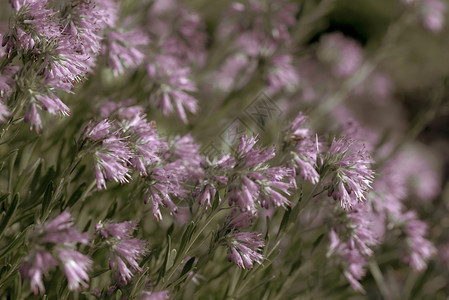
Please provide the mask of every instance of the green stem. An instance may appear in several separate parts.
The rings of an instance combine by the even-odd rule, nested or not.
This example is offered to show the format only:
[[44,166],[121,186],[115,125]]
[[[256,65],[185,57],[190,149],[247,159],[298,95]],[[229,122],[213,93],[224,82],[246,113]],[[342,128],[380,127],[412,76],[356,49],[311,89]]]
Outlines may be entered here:
[[[321,179],[313,188],[305,199],[296,204],[291,213],[291,218],[294,218],[295,221],[297,220],[297,216],[299,216],[304,209],[310,201],[310,200],[314,198],[315,192],[317,187],[321,185]],[[283,232],[278,232],[277,236],[275,240],[272,244],[272,247],[268,250],[264,256],[264,257],[269,258],[278,247],[283,236],[291,230],[296,222],[291,222],[290,223]],[[246,287],[250,280],[249,279],[254,276],[256,272],[260,269],[260,265],[256,265],[253,269],[249,271],[247,276],[240,286],[237,291],[237,295],[239,295],[245,287]],[[326,174],[324,174],[323,179],[325,178]],[[254,273],[251,275],[250,273]]]
[[391,299],[391,297],[381,271],[376,261],[374,259],[369,262],[369,267],[370,271],[373,276],[380,291],[384,299]]
[[214,218],[222,209],[223,204],[227,201],[223,200],[222,200],[220,204],[215,211],[210,213],[207,217],[205,221],[205,224],[201,227],[190,241],[183,251],[182,253],[178,253],[175,260],[174,266],[172,266],[172,267],[168,273],[164,278],[163,283],[164,281],[163,288],[164,290],[169,284],[169,282],[171,278],[179,268],[182,265],[183,261],[196,241],[207,227],[209,227],[209,225]]

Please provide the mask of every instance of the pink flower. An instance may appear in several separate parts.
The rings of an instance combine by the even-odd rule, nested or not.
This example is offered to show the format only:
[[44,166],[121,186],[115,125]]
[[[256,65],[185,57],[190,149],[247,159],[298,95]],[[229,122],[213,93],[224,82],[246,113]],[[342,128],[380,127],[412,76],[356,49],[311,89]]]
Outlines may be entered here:
[[74,225],[69,211],[65,211],[51,221],[37,227],[31,238],[33,250],[25,257],[21,269],[22,277],[31,277],[31,288],[36,296],[40,292],[46,292],[42,280],[42,276],[58,265],[63,268],[68,281],[70,290],[78,289],[80,285],[86,287],[89,280],[87,272],[92,267],[92,262],[90,258],[73,249],[74,244],[79,243],[88,244],[88,234],[78,232]]
[[357,42],[346,37],[340,33],[331,33],[321,37],[318,55],[323,61],[330,64],[335,75],[344,77],[351,75],[357,71],[361,65],[363,58],[363,54],[361,46]]
[[342,208],[346,210],[352,208],[359,202],[363,202],[366,198],[366,194],[371,188],[371,184],[374,178],[374,172],[369,168],[372,160],[362,144],[356,141],[342,138],[338,140],[334,139],[328,152],[323,161],[323,165],[331,170],[336,169],[330,175],[332,176],[331,183],[328,189],[328,195],[333,197],[335,200],[339,200]]
[[264,246],[264,241],[260,234],[255,232],[242,232],[238,233],[232,234],[227,238],[229,239],[228,246],[228,261],[234,261],[237,265],[243,269],[252,269],[255,262],[261,264],[264,258],[259,252],[261,251]]
[[58,250],[58,254],[59,258],[63,264],[65,274],[68,280],[69,290],[78,290],[80,286],[88,287],[89,275],[88,277],[87,271],[91,269],[93,263],[91,259],[85,255],[73,250],[68,250],[62,249]]
[[186,109],[190,112],[195,114],[198,109],[197,101],[190,93],[196,91],[196,86],[188,77],[190,73],[190,69],[181,65],[174,57],[167,55],[155,55],[153,62],[147,65],[147,72],[150,78],[162,84],[160,92],[155,93],[151,96],[151,100],[157,102],[164,115],[168,115],[172,113],[176,110],[179,118],[185,123],[187,123]]
[[44,284],[43,286],[42,276],[57,265],[58,263],[49,252],[45,251],[41,251],[27,256],[25,260],[20,269],[22,276],[26,278],[29,277],[31,278],[31,289],[36,296],[40,292],[45,293]]

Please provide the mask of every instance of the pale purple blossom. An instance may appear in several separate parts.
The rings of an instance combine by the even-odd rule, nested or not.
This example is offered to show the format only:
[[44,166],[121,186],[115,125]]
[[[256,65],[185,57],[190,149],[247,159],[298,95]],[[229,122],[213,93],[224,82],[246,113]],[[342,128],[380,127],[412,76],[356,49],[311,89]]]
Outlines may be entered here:
[[100,223],[95,227],[104,239],[108,239],[108,245],[111,244],[111,253],[109,263],[110,268],[116,270],[115,274],[116,280],[119,285],[126,285],[127,283],[132,277],[135,271],[141,272],[141,268],[139,266],[137,261],[146,253],[146,245],[145,241],[133,237],[132,232],[137,229],[137,225],[135,221],[127,221],[119,223]]
[[260,253],[265,244],[263,239],[260,233],[254,232],[238,232],[240,233],[235,233],[228,236],[228,260],[233,262],[237,264],[240,268],[245,269],[252,269],[254,265],[254,262],[262,264],[264,258]]
[[1,101],[0,102],[0,123],[5,123],[11,115],[11,113],[8,107]]
[[103,224],[101,223],[96,226],[96,229],[99,230],[103,238],[113,237],[119,239],[125,239],[132,238],[132,232],[137,229],[137,225],[135,221],[124,221],[126,222],[116,223],[109,223]]
[[187,191],[183,185],[183,184],[188,178],[188,172],[184,163],[179,160],[164,165],[160,167],[151,169],[151,172],[148,178],[144,178],[148,185],[145,189],[145,203],[148,203],[151,199],[152,205],[152,211],[157,220],[162,220],[162,215],[160,211],[160,206],[167,207],[169,208],[171,214],[176,214],[178,209],[176,204],[173,202],[173,198],[179,198],[181,199],[187,196]]
[[434,32],[438,32],[442,30],[445,22],[445,15],[447,8],[446,4],[442,1],[438,0],[423,0],[421,6],[422,6],[421,10],[421,14],[423,19],[423,23],[424,27]]
[[88,244],[88,233],[79,233],[77,229],[74,226],[71,215],[68,211],[64,211],[58,216],[54,219],[46,224],[43,228],[43,234],[41,237],[41,242],[45,243],[64,244],[79,243]]
[[374,227],[376,220],[375,214],[368,204],[364,203],[359,203],[352,211],[348,212],[344,218],[344,222],[335,226],[329,233],[330,244],[329,249],[328,256],[337,255],[343,259],[342,261],[345,268],[344,274],[350,284],[354,290],[364,293],[364,289],[359,282],[365,274],[365,267],[367,264],[367,257],[372,256],[374,251],[371,249],[379,243],[379,237]]
[[30,285],[34,295],[38,295],[40,292],[44,293],[45,291],[44,285],[42,279],[43,275],[45,275],[53,268],[58,264],[55,258],[49,252],[45,251],[36,251],[35,253],[28,255],[22,265],[20,270],[23,277],[27,278],[31,278]]
[[335,231],[331,230],[329,234],[330,244],[328,255],[333,255],[338,254],[342,261],[345,266],[344,274],[353,289],[360,292],[364,293],[365,291],[359,281],[362,279],[365,274],[365,268],[367,264],[366,258],[361,252],[354,248],[350,246],[350,244],[341,241]]
[[206,45],[207,37],[204,23],[198,14],[187,9],[179,3],[170,6],[163,10],[156,7],[164,1],[156,1],[152,8],[149,18],[149,28],[161,49],[161,53],[167,54],[173,56],[183,65],[187,65],[200,66],[204,65],[206,57]]
[[[48,40],[58,38],[60,34],[60,29],[57,23],[56,12],[47,7],[49,2],[40,0],[38,1],[14,1],[10,3],[17,12],[19,22],[17,23],[11,28],[9,33],[4,36],[2,45],[6,47],[6,51],[10,56],[14,48],[15,50],[22,51],[26,51],[32,49],[35,45],[48,39]],[[13,38],[14,35],[17,38]]]
[[258,139],[255,137],[249,138],[245,135],[240,138],[239,143],[235,152],[234,157],[227,157],[222,163],[230,162],[233,169],[240,176],[233,176],[234,180],[228,184],[228,192],[230,193],[229,204],[238,206],[242,212],[257,213],[257,203],[265,208],[269,208],[271,204],[276,207],[280,206],[284,207],[292,205],[286,196],[290,195],[288,189],[295,188],[294,179],[294,174],[289,168],[279,167],[271,167],[266,163],[275,156],[274,148],[264,149],[256,146]]
[[42,123],[39,112],[38,113],[37,105],[33,103],[33,104],[30,105],[25,112],[24,119],[24,120],[27,124],[29,122],[32,129],[34,126],[35,131],[38,132],[42,129]]
[[372,161],[363,144],[357,141],[344,138],[334,139],[324,160],[323,165],[336,170],[331,172],[331,181],[328,190],[328,195],[339,201],[342,208],[346,210],[354,207],[357,203],[365,201],[367,192],[371,189],[371,184],[374,178],[374,172],[369,168]]
[[[102,50],[103,54],[107,56],[107,65],[112,68],[113,73],[115,76],[122,75],[126,69],[134,69],[141,65],[144,62],[145,56],[143,49],[149,44],[149,39],[145,33],[139,28],[135,28],[127,31],[123,30],[111,31],[107,33],[107,44],[104,45]],[[128,24],[123,24],[124,28]]]
[[269,92],[273,93],[277,92],[282,89],[292,90],[299,85],[299,76],[297,71],[293,64],[292,60],[292,56],[287,54],[281,54],[275,56],[271,58],[271,67],[268,72],[268,76]]
[[155,55],[152,62],[148,64],[146,68],[149,77],[159,85],[159,91],[152,94],[151,101],[154,101],[161,108],[164,115],[169,115],[176,111],[177,115],[184,123],[188,123],[186,110],[195,114],[198,110],[198,106],[197,101],[190,93],[197,91],[195,84],[188,78],[190,74],[190,68],[180,65],[178,61],[173,57],[168,55]]
[[235,88],[241,87],[248,83],[251,78],[251,76],[257,67],[257,63],[249,58],[245,54],[238,53],[225,60],[218,71],[213,75],[213,81],[215,86],[225,91],[229,91]]
[[340,76],[347,76],[351,75],[357,71],[361,65],[363,58],[363,52],[361,46],[355,41],[338,32],[322,36],[320,40],[320,45],[318,53],[319,58],[325,62],[330,64],[335,75]]
[[299,175],[304,179],[309,181],[314,184],[318,183],[320,177],[315,167],[318,153],[320,152],[320,144],[318,141],[318,137],[313,135],[313,133],[311,129],[307,127],[307,121],[306,116],[300,112],[290,125],[289,130],[289,144],[291,144],[290,151],[292,158],[292,162],[297,175]]
[[128,281],[132,278],[134,272],[136,271],[141,272],[142,270],[139,266],[138,262],[141,258],[146,252],[146,248],[145,241],[133,238],[128,239],[124,239],[112,246],[114,253],[109,266],[116,266],[118,271],[119,278],[118,283],[126,285]]
[[428,229],[428,225],[422,221],[418,219],[416,214],[414,211],[410,211],[405,213],[403,217],[406,226],[405,231],[407,235],[407,243],[409,251],[405,258],[412,268],[418,271],[422,271],[426,269],[427,263],[437,252],[436,248],[434,246],[426,237]]
[[153,292],[143,291],[139,299],[142,300],[164,300],[169,299],[169,291],[165,290],[163,291],[155,291]]
[[70,109],[57,97],[53,94],[49,94],[48,96],[46,95],[41,95],[37,96],[41,104],[42,108],[52,114],[58,114],[66,116],[70,116]]
[[96,124],[90,123],[85,130],[84,135],[87,139],[91,139],[95,142],[94,146],[91,150],[95,160],[95,174],[97,181],[97,188],[100,190],[106,187],[106,181],[115,181],[121,183],[128,183],[131,178],[130,174],[131,170],[127,167],[130,163],[130,159],[133,155],[132,151],[129,149],[128,144],[125,139],[118,136],[118,132],[114,132],[110,120],[104,119]]
[[98,0],[94,2],[90,1],[81,1],[77,3],[77,5],[71,7],[72,10],[71,19],[65,28],[66,33],[72,35],[75,39],[81,41],[75,45],[83,54],[90,54],[89,64],[93,64],[93,58],[100,52],[100,43],[103,37],[101,36],[102,31],[108,27],[114,27],[117,22],[118,16],[118,5],[112,0]]
[[148,176],[147,168],[161,160],[161,153],[165,151],[167,147],[167,143],[158,135],[154,121],[147,121],[146,116],[143,112],[143,108],[136,105],[131,105],[134,100],[130,99],[121,103],[108,102],[99,109],[102,116],[114,121],[110,126],[114,126],[113,131],[122,133],[128,141],[128,146],[132,152],[129,162],[139,172],[142,177]]
[[68,211],[64,211],[53,220],[37,227],[30,239],[34,248],[24,259],[21,269],[22,277],[31,277],[31,288],[36,296],[40,292],[46,292],[42,280],[42,276],[58,265],[63,268],[68,281],[70,290],[75,290],[82,286],[87,287],[87,283],[89,279],[87,272],[92,267],[92,262],[90,258],[73,249],[76,243],[88,244],[88,234],[79,232],[74,226],[70,213]]
[[58,250],[58,255],[63,265],[65,275],[68,280],[68,285],[70,290],[77,290],[81,287],[87,288],[88,286],[89,276],[87,272],[91,269],[93,263],[91,259],[87,256],[80,253],[76,251],[72,250],[60,249],[62,250]]

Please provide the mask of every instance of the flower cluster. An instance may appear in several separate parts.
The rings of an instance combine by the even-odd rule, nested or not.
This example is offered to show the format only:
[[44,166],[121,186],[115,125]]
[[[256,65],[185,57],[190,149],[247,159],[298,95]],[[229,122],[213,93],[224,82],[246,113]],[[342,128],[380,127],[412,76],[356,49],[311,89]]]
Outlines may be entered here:
[[29,122],[37,132],[43,128],[39,110],[45,110],[52,114],[69,115],[71,110],[60,100],[57,94],[58,89],[70,93],[74,85],[84,79],[86,74],[92,70],[95,56],[99,53],[99,44],[101,40],[101,31],[114,22],[116,11],[116,4],[108,0],[100,0],[96,3],[89,1],[76,1],[66,4],[59,10],[50,1],[17,1],[11,2],[15,12],[9,31],[3,38],[2,45],[6,47],[6,54],[11,62],[16,56],[21,57],[22,64],[16,76],[17,90],[25,95],[21,96],[16,95],[10,102],[15,107],[25,106],[24,122]]
[[328,185],[328,195],[333,197],[335,200],[339,200],[342,208],[346,209],[352,209],[357,203],[362,202],[366,199],[366,194],[369,190],[374,177],[374,172],[369,168],[372,161],[369,155],[366,151],[363,144],[356,141],[342,138],[340,139],[334,139],[327,154],[323,159],[324,172],[330,172],[331,179]]
[[227,43],[232,35],[239,34],[231,53],[224,63],[221,69],[216,75],[219,87],[228,90],[234,85],[238,87],[244,85],[258,66],[264,71],[264,76],[268,84],[268,89],[271,94],[283,89],[296,87],[300,81],[297,71],[293,65],[293,60],[288,50],[291,35],[289,30],[296,24],[295,15],[298,9],[295,4],[284,1],[274,1],[263,5],[257,1],[250,1],[246,4],[240,3],[233,3],[230,9],[225,14],[225,20],[220,26],[220,39]]
[[271,167],[266,163],[275,156],[274,148],[263,149],[256,146],[258,139],[255,137],[249,138],[245,135],[241,137],[234,156],[229,156],[223,163],[232,167],[232,171],[228,178],[229,205],[235,205],[239,207],[241,211],[254,214],[257,212],[256,205],[258,203],[263,207],[268,208],[271,204],[276,207],[282,206],[283,208],[292,204],[286,197],[290,195],[289,190],[295,187],[293,173],[291,169],[284,167]]
[[358,291],[365,292],[359,281],[363,277],[365,273],[364,269],[367,263],[366,258],[373,254],[372,247],[378,244],[379,238],[374,228],[376,220],[372,210],[369,206],[364,203],[359,203],[353,210],[347,213],[344,217],[345,222],[338,225],[330,231],[329,235],[330,243],[328,255],[337,255],[343,258],[344,263],[346,266],[344,273],[345,276],[353,288]]
[[286,142],[290,151],[292,161],[296,174],[301,176],[304,179],[309,181],[314,184],[318,183],[320,177],[316,169],[317,154],[320,152],[320,144],[317,136],[314,137],[311,129],[306,127],[307,121],[306,117],[303,113],[299,113],[297,117],[293,121],[290,126],[287,135],[288,140]]
[[262,264],[263,260],[263,256],[259,253],[264,246],[264,241],[260,234],[255,232],[240,232],[238,233],[230,234],[227,239],[228,247],[228,259],[230,262],[232,261],[237,264],[240,268],[245,269],[252,269],[255,262]]
[[116,272],[116,282],[119,286],[126,285],[133,275],[133,271],[141,272],[142,270],[139,266],[137,261],[146,253],[145,241],[133,237],[132,232],[137,229],[137,225],[135,221],[128,221],[120,223],[99,223],[96,228],[111,250],[109,262],[110,269],[114,269]]
[[79,233],[73,223],[69,211],[65,211],[53,220],[43,225],[38,227],[30,237],[33,249],[24,259],[21,269],[22,276],[31,278],[31,288],[36,296],[40,292],[45,292],[42,276],[58,265],[63,269],[68,281],[69,290],[75,290],[82,286],[87,287],[87,283],[89,279],[87,272],[92,267],[92,260],[74,249],[76,243],[88,244],[89,241],[87,233]]
[[335,75],[343,77],[351,75],[357,71],[361,65],[363,58],[363,53],[359,44],[353,40],[346,37],[340,33],[334,33],[322,36],[320,42],[320,48],[318,52],[318,57],[325,62],[330,64],[332,70]]

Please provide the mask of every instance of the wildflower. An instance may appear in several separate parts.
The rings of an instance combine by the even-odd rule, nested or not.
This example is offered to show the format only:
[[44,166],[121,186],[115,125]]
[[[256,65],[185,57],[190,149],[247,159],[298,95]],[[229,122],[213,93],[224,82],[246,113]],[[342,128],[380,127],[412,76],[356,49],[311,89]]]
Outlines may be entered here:
[[156,3],[151,11],[150,24],[149,28],[154,37],[160,39],[156,42],[160,45],[161,53],[167,54],[175,58],[183,65],[197,65],[202,66],[206,58],[206,43],[207,39],[205,27],[200,17],[197,13],[188,10],[178,3],[167,10],[163,11],[157,9]]
[[10,3],[16,11],[18,21],[5,36],[3,40],[3,46],[6,46],[6,51],[10,57],[14,49],[18,51],[26,51],[34,48],[36,44],[59,37],[60,31],[56,17],[56,12],[47,7],[49,2],[45,1],[14,1]]
[[291,154],[296,175],[301,175],[302,178],[309,181],[314,184],[318,183],[320,177],[315,167],[320,145],[310,129],[305,127],[306,123],[306,116],[300,112],[291,124],[289,128],[289,139],[288,143],[291,145],[290,150],[291,148],[290,155]]
[[80,285],[86,287],[89,280],[87,272],[92,267],[92,262],[90,258],[73,249],[76,243],[88,244],[88,234],[78,232],[74,225],[69,211],[65,211],[51,221],[38,227],[30,237],[30,242],[33,247],[31,252],[25,257],[21,267],[21,271],[22,277],[31,277],[31,288],[35,295],[41,292],[45,292],[42,277],[50,270],[59,265],[63,269],[68,281],[70,290],[74,290],[78,289]]
[[340,33],[333,33],[322,36],[320,40],[320,45],[318,55],[323,61],[330,64],[335,75],[344,77],[351,75],[357,71],[361,65],[363,57],[362,49],[358,43],[346,37]]
[[269,92],[274,93],[284,88],[289,89],[296,87],[299,83],[299,77],[297,72],[292,63],[292,57],[287,54],[281,54],[271,58],[270,65],[270,69],[268,75]]
[[445,20],[445,13],[447,9],[446,4],[439,0],[426,0],[421,2],[421,11],[423,22],[424,27],[434,32],[438,32],[442,30]]
[[76,46],[76,41],[72,40],[72,37],[67,35],[61,35],[58,40],[58,44],[54,50],[54,52],[48,55],[45,59],[48,64],[48,68],[46,70],[46,77],[60,81],[73,83],[81,81],[86,73],[90,70],[89,54],[78,53],[75,48]]
[[187,191],[181,184],[187,180],[188,173],[185,166],[182,161],[177,160],[175,161],[156,168],[151,169],[151,175],[147,178],[145,178],[146,186],[144,193],[146,198],[145,203],[152,201],[152,208],[153,214],[157,220],[163,219],[160,210],[160,206],[168,207],[171,214],[176,214],[178,209],[172,199],[173,198],[183,198],[187,195]]
[[338,140],[334,139],[328,153],[324,159],[323,166],[330,169],[332,178],[328,190],[328,195],[333,197],[335,200],[339,200],[342,208],[347,209],[351,209],[357,202],[363,202],[366,198],[366,194],[371,187],[374,172],[369,167],[372,161],[365,149],[363,144],[353,140],[342,138]]
[[153,292],[143,291],[139,299],[142,300],[165,300],[169,298],[169,291],[163,291]]
[[178,116],[184,123],[187,123],[187,116],[185,110],[186,109],[192,113],[196,113],[198,109],[197,100],[189,94],[196,91],[196,86],[188,77],[190,72],[190,68],[181,66],[177,60],[173,57],[168,55],[156,55],[153,60],[153,62],[147,65],[147,72],[150,78],[161,83],[159,92],[154,94],[151,99],[156,102],[161,109],[164,115],[169,115],[176,109]]
[[130,270],[141,272],[142,270],[139,266],[137,261],[146,253],[145,246],[145,242],[141,240],[132,238],[134,239],[126,239],[121,241],[113,246],[114,254],[110,264],[112,267],[116,264],[120,278],[119,283],[123,283],[126,284],[132,277],[133,272]]
[[35,296],[40,292],[44,293],[45,291],[44,284],[43,286],[42,276],[48,273],[48,271],[55,267],[58,264],[55,258],[49,252],[45,251],[39,251],[28,255],[25,259],[24,263],[22,264],[21,271],[22,276],[26,278],[31,278],[30,286]]
[[344,274],[353,289],[360,292],[364,293],[365,292],[362,286],[359,282],[363,277],[365,273],[365,267],[367,264],[366,258],[356,249],[352,248],[346,243],[340,241],[337,234],[334,230],[331,230],[329,234],[330,244],[330,249],[328,255],[336,253],[341,257],[343,262],[345,266]]
[[376,246],[380,240],[374,227],[375,223],[375,216],[370,206],[364,203],[360,203],[355,206],[353,210],[344,214],[342,217],[343,222],[332,229],[329,234],[330,243],[328,255],[337,255],[342,258],[345,266],[344,274],[355,291],[365,292],[359,281],[365,275],[365,267],[367,263],[366,258],[373,255],[372,247]]
[[92,266],[92,260],[88,257],[78,252],[73,250],[68,250],[62,249],[58,250],[58,254],[59,258],[63,265],[64,269],[65,276],[67,277],[70,290],[77,290],[80,286],[80,285],[86,288],[88,287],[87,283],[89,279],[87,272]]
[[412,268],[418,271],[423,271],[427,266],[427,262],[430,258],[436,254],[436,249],[431,242],[426,239],[427,232],[428,228],[427,224],[417,219],[416,212],[410,211],[405,213],[403,217],[406,228],[405,231],[407,235],[407,243],[409,250],[409,252],[405,258]]
[[41,95],[37,96],[37,97],[41,103],[43,109],[47,111],[52,114],[54,114],[58,113],[62,115],[68,116],[70,115],[70,111],[68,107],[57,97],[51,94],[47,96],[45,95]]
[[130,162],[129,160],[133,155],[124,139],[117,136],[117,133],[112,132],[113,129],[110,122],[106,119],[99,122],[94,126],[91,124],[85,129],[85,137],[95,141],[95,147],[91,150],[93,153],[95,161],[95,173],[97,181],[97,188],[100,190],[106,187],[106,181],[115,181],[121,183],[127,183],[131,177],[129,173],[130,171],[127,166]]
[[111,269],[115,268],[116,270],[117,283],[121,285],[126,285],[133,275],[133,271],[141,272],[142,271],[137,262],[146,252],[146,248],[145,241],[133,238],[132,232],[138,227],[135,221],[127,221],[120,223],[99,223],[96,228],[104,239],[106,239],[111,247],[111,255],[109,264]]
[[234,208],[231,212],[227,219],[229,220],[229,228],[235,230],[239,230],[251,226],[252,222],[251,220],[252,216],[249,214],[245,213],[241,213],[236,216],[235,215],[240,211],[236,208]]
[[234,180],[228,184],[230,194],[229,201],[229,205],[235,204],[240,208],[242,212],[256,213],[256,204],[258,203],[263,207],[268,208],[271,202],[275,207],[279,206],[285,207],[291,204],[286,198],[289,194],[288,189],[294,187],[293,174],[288,168],[280,167],[276,167],[270,168],[266,162],[275,156],[274,148],[264,149],[255,146],[257,139],[256,137],[248,138],[245,135],[241,137],[233,158],[229,157],[226,159],[234,163],[233,170],[239,176],[233,176]]
[[41,237],[41,242],[47,243],[62,244],[69,244],[75,242],[86,244],[88,243],[88,233],[79,233],[74,226],[70,213],[67,211],[65,211],[62,213],[46,225],[43,230],[43,234]]
[[31,125],[31,127],[34,127],[37,133],[38,132],[42,129],[42,124],[41,120],[36,104],[31,104],[27,110],[26,111],[24,116],[24,120],[27,124],[29,122]]
[[218,71],[218,72],[214,74],[214,81],[219,89],[226,91],[230,91],[234,88],[237,88],[247,84],[251,77],[257,66],[257,63],[251,60],[245,55],[238,53],[225,60],[225,61]]
[[228,259],[230,262],[233,261],[241,268],[246,269],[252,269],[254,262],[261,264],[264,258],[259,252],[261,251],[264,246],[264,241],[260,234],[255,232],[241,232],[229,235],[228,237]]
[[9,109],[4,103],[0,101],[0,123],[5,123],[11,115],[11,113]]
[[103,225],[101,223],[96,226],[96,229],[99,230],[103,238],[113,237],[119,239],[124,239],[131,238],[132,236],[132,232],[137,229],[137,225],[135,221],[124,221],[126,222],[118,223],[108,223]]
[[67,26],[65,26],[65,33],[71,35],[76,40],[81,41],[75,45],[81,53],[90,55],[89,64],[93,64],[93,58],[98,55],[100,50],[101,32],[108,27],[114,27],[118,18],[118,8],[116,2],[109,0],[98,0],[94,2],[88,1],[81,1],[76,3],[76,5],[70,5],[68,8],[72,10],[70,14],[71,18],[67,20]]
[[145,58],[145,55],[141,48],[148,45],[149,40],[145,33],[140,28],[135,28],[128,31],[112,31],[107,34],[107,44],[103,47],[102,52],[107,55],[107,63],[112,69],[115,76],[121,75],[125,72],[125,68],[135,68],[142,64]]

